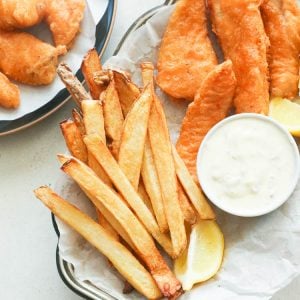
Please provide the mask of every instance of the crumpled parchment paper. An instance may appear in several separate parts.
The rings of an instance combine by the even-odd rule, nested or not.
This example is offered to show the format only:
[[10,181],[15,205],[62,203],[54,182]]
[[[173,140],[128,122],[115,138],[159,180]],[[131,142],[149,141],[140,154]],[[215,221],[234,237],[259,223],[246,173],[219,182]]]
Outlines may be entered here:
[[[286,203],[274,212],[261,217],[251,218],[243,218],[233,216],[216,209],[218,222],[225,236],[226,249],[222,268],[214,278],[200,285],[194,287],[192,291],[186,293],[181,299],[216,299],[220,300],[247,299],[269,299],[279,290],[286,286],[294,278],[300,273],[300,187],[298,183],[296,191]],[[122,284],[116,272],[109,267],[105,259],[67,226],[59,222],[59,227],[61,234],[59,246],[61,256],[74,265],[76,277],[80,280],[88,280],[101,289],[109,290],[112,294],[120,299],[143,299],[136,294],[122,295]],[[132,73],[134,80],[140,83],[140,76],[139,63],[148,60],[156,62],[157,50],[169,16],[173,8],[169,7],[163,9],[146,24],[132,35],[130,39],[126,42],[117,56],[108,60],[104,66],[118,69],[121,68]],[[74,183],[63,175],[55,190],[90,215],[95,216],[93,207]],[[177,137],[179,128],[186,109],[186,103],[169,101],[160,91],[157,91],[164,105],[173,142]]]

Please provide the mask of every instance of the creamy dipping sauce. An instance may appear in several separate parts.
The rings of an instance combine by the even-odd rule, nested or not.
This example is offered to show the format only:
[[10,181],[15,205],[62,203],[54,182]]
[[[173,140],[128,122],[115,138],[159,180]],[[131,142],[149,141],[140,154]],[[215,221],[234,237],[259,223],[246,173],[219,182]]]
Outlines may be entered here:
[[241,216],[255,216],[264,214],[279,207],[291,194],[295,187],[299,176],[299,152],[295,142],[288,132],[270,118],[254,114],[241,114],[226,119],[218,124],[211,130],[203,141],[198,154],[197,169],[200,183],[205,193],[212,202],[227,212]]

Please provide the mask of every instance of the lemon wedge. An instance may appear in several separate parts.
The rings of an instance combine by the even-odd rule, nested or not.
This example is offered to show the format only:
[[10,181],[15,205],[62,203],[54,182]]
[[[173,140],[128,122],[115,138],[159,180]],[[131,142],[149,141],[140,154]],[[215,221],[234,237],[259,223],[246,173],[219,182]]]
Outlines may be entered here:
[[224,237],[219,227],[215,221],[209,220],[199,220],[193,227],[191,232],[189,245],[187,249],[180,257],[175,260],[174,271],[176,276],[182,284],[183,290],[191,290],[194,284],[208,280],[216,274],[220,267],[223,259],[224,247]]
[[299,103],[291,101],[287,99],[281,98],[275,98],[270,101],[269,116],[271,117],[283,125],[291,134],[295,136],[300,137],[300,107]]

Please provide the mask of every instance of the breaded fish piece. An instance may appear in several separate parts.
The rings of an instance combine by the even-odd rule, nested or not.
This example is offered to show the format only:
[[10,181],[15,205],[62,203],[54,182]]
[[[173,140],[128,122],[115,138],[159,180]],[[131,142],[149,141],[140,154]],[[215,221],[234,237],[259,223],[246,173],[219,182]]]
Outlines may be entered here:
[[172,97],[180,99],[193,100],[196,92],[204,79],[208,74],[217,64],[217,59],[208,36],[206,21],[207,22],[205,11],[205,0],[181,0],[176,5],[174,12],[170,18],[159,50],[157,67],[158,71],[157,82],[161,89]]
[[64,46],[54,47],[49,44],[43,42],[30,34],[23,32],[2,32],[0,34],[0,70],[9,78],[26,84],[35,85],[46,85],[52,82],[56,74],[56,69],[58,62],[58,56],[65,53],[66,49]]
[[230,59],[233,63],[233,67],[237,80],[237,87],[234,99],[234,103],[237,113],[249,112],[267,114],[269,106],[269,92],[268,73],[267,54],[268,40],[264,28],[259,8],[262,0],[208,0],[208,3],[212,20],[213,28],[219,40],[226,59]]
[[0,0],[0,29],[5,30],[11,30],[24,28],[32,26],[38,24],[43,19],[45,12],[46,5],[44,0]]
[[282,10],[286,21],[287,29],[287,33],[295,47],[298,51],[299,54],[300,50],[300,10],[296,0],[281,0]]
[[47,10],[45,18],[46,23],[48,24],[53,37],[54,42],[56,46],[62,45],[67,47],[69,49],[72,45],[74,40],[80,29],[80,24],[83,18],[84,14],[85,4],[85,0],[63,0],[59,1],[55,0],[47,0]]
[[270,41],[270,46],[268,54],[268,58],[270,74],[270,89],[272,98],[273,97],[295,98],[298,94],[299,70],[299,59],[298,52],[289,34],[288,33],[286,21],[281,7],[282,5],[282,1],[274,0],[265,0],[261,6],[261,10],[265,29]]
[[198,150],[204,137],[213,126],[226,117],[233,103],[233,98],[236,87],[236,79],[233,70],[232,61],[228,60],[223,63],[215,67],[214,71],[211,71],[195,95],[195,100],[188,107],[186,115],[183,120],[179,137],[176,146],[178,153],[184,161],[195,181],[197,182],[196,161]]
[[4,74],[0,72],[0,106],[4,107],[5,108],[16,108],[19,106],[20,102],[20,93],[19,89],[16,85],[9,81],[9,80]]

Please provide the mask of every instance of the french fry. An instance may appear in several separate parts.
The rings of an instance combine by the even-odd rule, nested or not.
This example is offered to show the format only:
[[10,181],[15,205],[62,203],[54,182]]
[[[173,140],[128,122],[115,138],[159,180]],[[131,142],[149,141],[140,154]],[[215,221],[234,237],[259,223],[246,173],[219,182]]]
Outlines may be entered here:
[[182,213],[179,201],[177,187],[177,180],[173,156],[172,155],[172,147],[169,135],[169,133],[163,109],[158,99],[154,97],[149,119],[149,124],[148,128],[151,147],[160,185],[162,193],[163,202],[172,241],[175,256],[179,256],[184,251],[187,245],[187,239],[185,230],[183,213]]
[[100,212],[99,209],[96,209],[97,216],[98,218],[98,222],[103,228],[113,239],[118,240],[119,240],[119,236],[118,234],[108,220],[104,217],[103,213]]
[[194,181],[187,168],[183,161],[179,155],[175,147],[173,145],[172,149],[176,170],[177,175],[185,191],[199,215],[201,219],[215,219],[215,214],[202,192],[198,185]]
[[72,111],[72,113],[73,119],[77,127],[80,131],[81,135],[84,136],[85,134],[85,130],[82,117],[80,113],[77,109],[74,108]]
[[127,115],[124,123],[118,156],[118,163],[121,169],[136,190],[137,190],[139,182],[141,169],[143,158],[144,149],[147,132],[149,115],[152,102],[152,92],[150,84],[144,90],[140,97],[135,101]]
[[151,213],[125,175],[122,171],[110,152],[99,136],[95,135],[89,135],[84,138],[84,141],[88,149],[95,157],[110,178],[116,188],[124,198],[128,204],[136,214],[140,220],[151,234],[157,241],[165,250],[171,257],[176,257],[174,254],[172,244],[169,238],[166,234],[161,233],[154,217]]
[[143,161],[141,172],[145,188],[150,199],[155,216],[159,227],[161,232],[168,232],[168,225],[164,209],[162,196],[160,186],[154,161],[150,143],[148,135],[147,135],[145,143]]
[[[86,134],[97,133],[105,143],[106,139],[104,125],[103,111],[102,106],[100,101],[96,100],[84,100],[81,102],[81,106],[83,114],[83,120]],[[88,164],[101,179],[107,184],[111,186],[111,182],[107,175],[99,163],[98,163],[93,154],[88,151]]]
[[138,193],[140,197],[143,201],[149,210],[152,214],[154,217],[154,213],[150,199],[145,189],[143,181],[141,180],[138,187]]
[[185,221],[190,224],[195,224],[197,220],[197,216],[186,195],[179,181],[178,184],[178,197],[180,205]]
[[76,125],[74,121],[73,121],[69,119],[60,123],[60,127],[64,137],[67,147],[71,154],[73,156],[77,158],[85,163],[87,162],[88,156],[86,147],[83,141],[81,133],[79,129]]
[[101,102],[97,100],[83,100],[81,103],[81,107],[83,115],[83,120],[85,128],[86,134],[90,134],[95,133],[99,135],[104,142],[106,142],[104,123],[103,110]]
[[87,52],[87,53],[84,58],[82,63],[81,68],[83,74],[91,95],[93,99],[98,100],[100,99],[100,96],[102,92],[106,89],[109,79],[101,84],[97,84],[94,79],[95,76],[98,72],[98,74],[102,72],[102,68],[101,64],[100,59],[96,50],[97,49],[92,49]]
[[[156,283],[164,296],[174,299],[181,294],[181,285],[170,270],[157,249],[153,240],[147,231],[130,209],[114,191],[99,179],[93,171],[87,166],[75,158],[72,158],[64,164],[61,169],[70,176],[89,194],[93,195],[95,201],[94,204],[98,207],[99,202],[108,210],[113,214],[130,238],[138,254],[146,265],[153,277]],[[100,144],[104,145],[99,137]]]
[[78,106],[80,106],[81,101],[84,100],[91,99],[91,97],[84,88],[83,86],[77,78],[72,72],[71,70],[66,63],[63,62],[59,64],[57,68],[57,72],[62,81]]
[[123,277],[127,279],[130,284],[138,291],[146,297],[152,299],[156,299],[161,297],[161,294],[158,288],[150,274],[130,252],[126,247],[109,236],[102,227],[80,211],[74,206],[64,200],[47,187],[40,187],[34,191],[35,195],[39,199],[59,218],[71,227],[81,235],[100,252],[108,258]]
[[108,86],[104,93],[103,109],[104,115],[104,122],[106,135],[114,141],[120,141],[121,135],[123,128],[124,119],[120,102],[118,94],[116,90],[114,80],[112,80]]
[[113,76],[115,84],[116,89],[118,93],[120,102],[122,108],[123,114],[126,118],[126,116],[135,100],[139,97],[140,93],[140,91],[138,87],[133,83],[122,73],[115,71],[113,71]]

